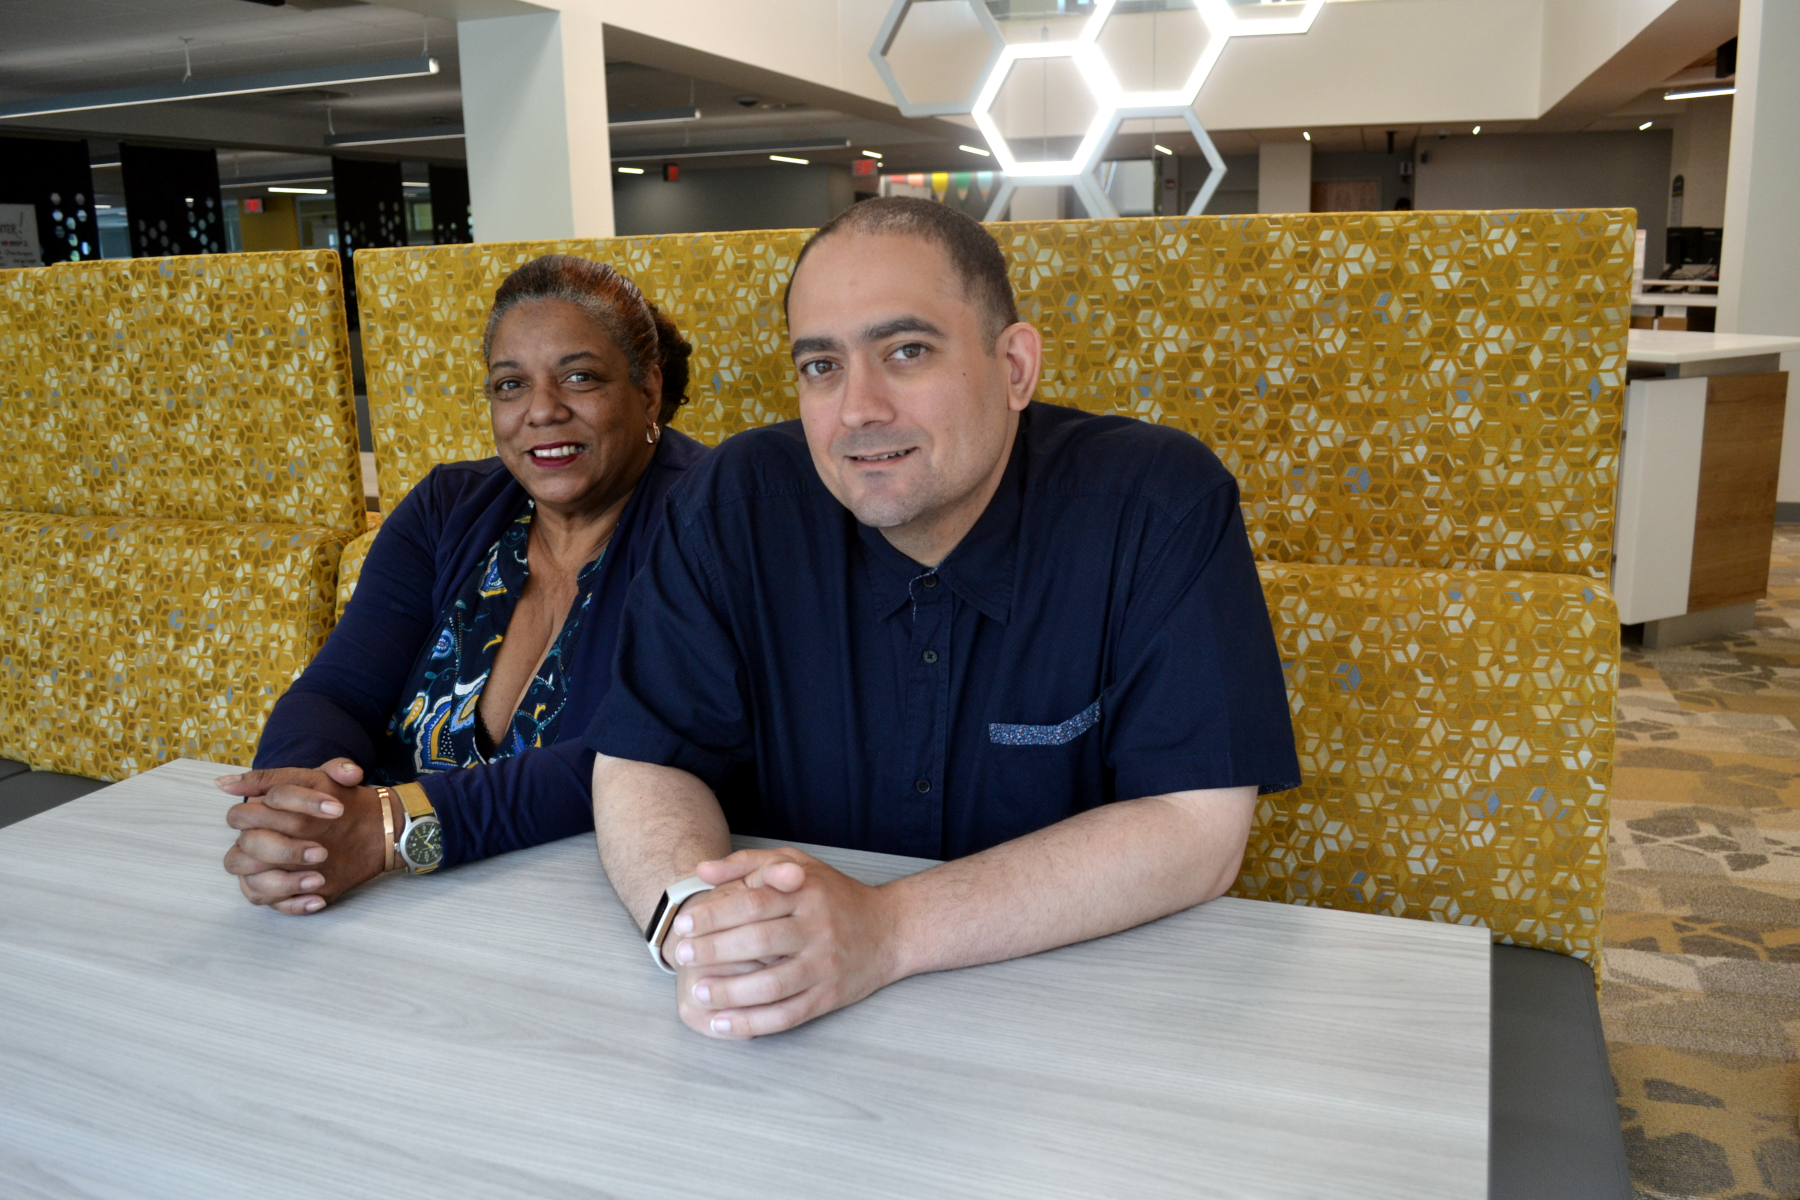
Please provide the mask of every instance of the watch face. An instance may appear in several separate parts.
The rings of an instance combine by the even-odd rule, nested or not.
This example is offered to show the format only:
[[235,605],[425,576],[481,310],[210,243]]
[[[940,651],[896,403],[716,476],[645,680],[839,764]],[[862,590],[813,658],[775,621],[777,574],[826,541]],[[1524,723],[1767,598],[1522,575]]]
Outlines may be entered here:
[[406,858],[417,868],[424,868],[436,865],[443,856],[441,823],[434,819],[423,819],[414,823],[405,836],[403,850]]

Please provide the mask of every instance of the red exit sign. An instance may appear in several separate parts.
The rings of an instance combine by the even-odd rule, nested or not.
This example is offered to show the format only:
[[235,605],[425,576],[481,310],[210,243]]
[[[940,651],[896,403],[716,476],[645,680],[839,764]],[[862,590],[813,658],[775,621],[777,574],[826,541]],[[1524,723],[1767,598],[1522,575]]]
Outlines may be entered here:
[[876,176],[878,164],[875,160],[867,158],[861,158],[853,161],[852,166],[852,173],[856,176]]

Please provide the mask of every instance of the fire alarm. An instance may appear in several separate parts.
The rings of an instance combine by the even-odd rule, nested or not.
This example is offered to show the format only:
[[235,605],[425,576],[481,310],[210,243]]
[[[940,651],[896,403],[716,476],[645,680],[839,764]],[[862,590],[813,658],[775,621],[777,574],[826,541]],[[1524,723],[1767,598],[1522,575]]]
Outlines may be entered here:
[[664,163],[662,169],[662,178],[666,182],[674,183],[679,182],[680,168],[678,164],[672,163]]
[[244,202],[244,212],[254,214],[263,212],[264,201],[260,198],[247,198]]

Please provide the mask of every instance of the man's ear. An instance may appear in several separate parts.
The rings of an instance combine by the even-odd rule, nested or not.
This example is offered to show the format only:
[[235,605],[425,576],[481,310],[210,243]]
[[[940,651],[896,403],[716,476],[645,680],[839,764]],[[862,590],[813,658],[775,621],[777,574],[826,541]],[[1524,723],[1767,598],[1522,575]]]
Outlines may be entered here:
[[1041,377],[1042,363],[1042,338],[1038,330],[1028,323],[1018,322],[1004,329],[996,340],[995,352],[1008,372],[1008,405],[1014,411],[1022,411],[1032,400]]

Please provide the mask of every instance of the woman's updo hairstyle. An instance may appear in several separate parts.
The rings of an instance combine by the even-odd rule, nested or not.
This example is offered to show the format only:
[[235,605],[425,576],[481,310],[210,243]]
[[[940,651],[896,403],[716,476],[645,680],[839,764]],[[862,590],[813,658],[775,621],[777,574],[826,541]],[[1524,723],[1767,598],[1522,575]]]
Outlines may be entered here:
[[555,300],[572,304],[604,327],[625,356],[631,381],[639,387],[644,385],[648,365],[655,363],[661,366],[663,383],[658,423],[667,424],[686,400],[687,362],[692,349],[672,320],[647,301],[636,285],[609,266],[570,255],[544,255],[514,270],[499,287],[486,322],[483,341],[484,362],[491,362],[492,344],[500,320],[513,308],[528,301]]

